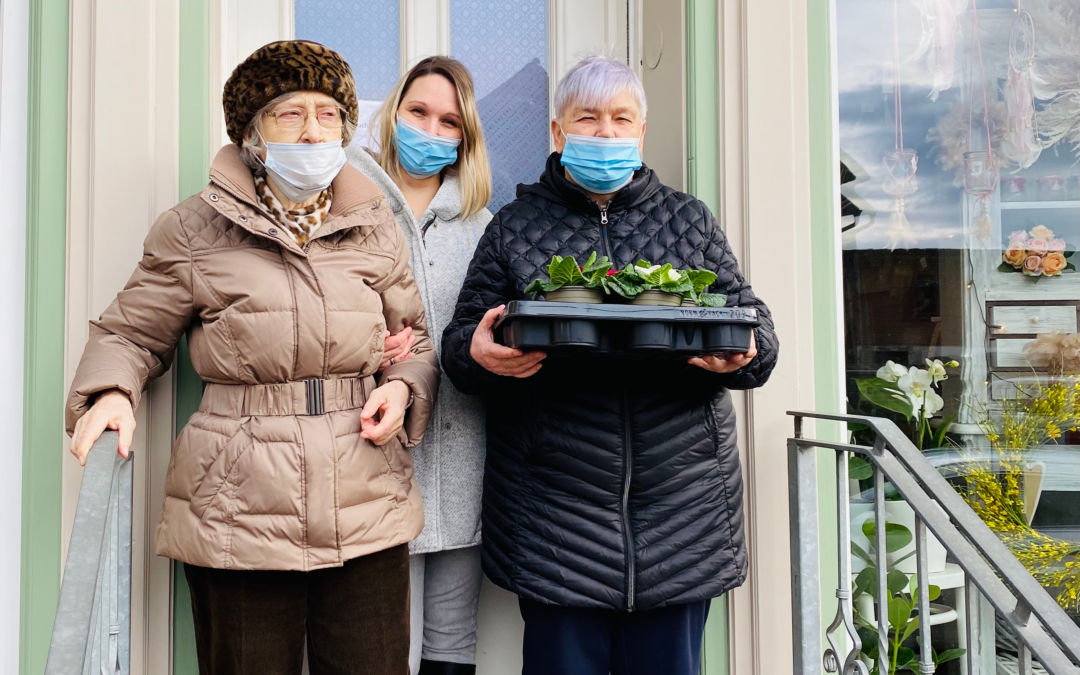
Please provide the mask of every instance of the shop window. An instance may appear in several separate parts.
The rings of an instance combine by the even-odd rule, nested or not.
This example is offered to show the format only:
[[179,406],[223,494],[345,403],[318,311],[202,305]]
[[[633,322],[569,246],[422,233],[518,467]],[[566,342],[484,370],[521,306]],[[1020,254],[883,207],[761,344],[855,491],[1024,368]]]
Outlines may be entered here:
[[[1077,426],[1080,277],[1075,268],[1080,237],[1080,5],[1076,0],[836,0],[838,93],[847,396],[850,410],[892,418],[926,452],[1062,606],[1080,622],[1080,437]],[[989,662],[1001,662],[999,672],[1015,672],[1016,657],[1003,636]],[[955,627],[943,623],[934,645],[960,642]],[[993,485],[979,483],[972,468],[989,468]],[[984,497],[999,486],[1006,498],[991,506]],[[1036,561],[1035,545],[1052,552],[1050,563]],[[937,672],[960,672],[957,662]],[[1025,434],[1004,433],[1006,423]],[[956,601],[947,591],[940,602]]]
[[548,0],[455,0],[451,4],[451,54],[470,68],[476,88],[476,94],[493,173],[493,197],[489,207],[493,213],[515,198],[518,183],[534,183],[543,172],[549,148]]
[[393,90],[401,74],[400,0],[366,0],[360,3],[349,0],[294,0],[295,38],[311,40],[325,45],[340,53],[351,66],[356,84],[360,116],[356,140],[367,147],[377,148],[370,135],[369,121],[381,103]]

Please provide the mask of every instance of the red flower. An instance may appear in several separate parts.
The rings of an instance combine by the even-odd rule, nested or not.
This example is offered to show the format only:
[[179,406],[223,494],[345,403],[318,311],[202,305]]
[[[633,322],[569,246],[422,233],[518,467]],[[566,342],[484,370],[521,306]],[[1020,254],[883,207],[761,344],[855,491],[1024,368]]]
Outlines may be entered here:
[[607,276],[614,276],[618,273],[615,270],[611,269],[610,268],[607,272]]
[[582,271],[583,271],[583,266],[580,266],[579,264],[579,270]]

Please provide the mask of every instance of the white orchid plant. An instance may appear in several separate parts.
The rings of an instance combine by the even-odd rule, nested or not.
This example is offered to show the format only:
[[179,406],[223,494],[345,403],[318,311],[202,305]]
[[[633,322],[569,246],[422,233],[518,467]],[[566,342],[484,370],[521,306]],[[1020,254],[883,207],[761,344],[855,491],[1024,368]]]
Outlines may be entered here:
[[949,428],[957,416],[952,415],[941,423],[935,431],[931,426],[931,420],[944,409],[944,400],[940,394],[941,383],[948,378],[948,369],[960,367],[956,360],[947,361],[926,359],[926,368],[907,367],[890,360],[878,370],[875,377],[855,380],[864,400],[874,406],[900,414],[910,423],[914,424],[913,439],[921,451],[930,440],[934,447],[940,447]]

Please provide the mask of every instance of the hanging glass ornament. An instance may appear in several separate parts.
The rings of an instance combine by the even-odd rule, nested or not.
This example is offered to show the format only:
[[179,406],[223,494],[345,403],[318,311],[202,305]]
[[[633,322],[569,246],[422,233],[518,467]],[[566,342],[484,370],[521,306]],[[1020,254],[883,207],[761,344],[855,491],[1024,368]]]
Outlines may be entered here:
[[964,178],[964,191],[976,198],[975,205],[977,214],[972,223],[972,233],[976,239],[986,241],[992,236],[993,222],[990,214],[989,203],[996,191],[999,182],[1000,172],[991,153],[987,151],[972,151],[964,154],[965,173]]
[[883,158],[886,174],[883,184],[883,191],[894,198],[895,202],[890,227],[890,250],[894,250],[898,247],[909,248],[917,242],[906,215],[905,198],[918,190],[917,178],[918,156],[913,149],[903,149],[887,153]]

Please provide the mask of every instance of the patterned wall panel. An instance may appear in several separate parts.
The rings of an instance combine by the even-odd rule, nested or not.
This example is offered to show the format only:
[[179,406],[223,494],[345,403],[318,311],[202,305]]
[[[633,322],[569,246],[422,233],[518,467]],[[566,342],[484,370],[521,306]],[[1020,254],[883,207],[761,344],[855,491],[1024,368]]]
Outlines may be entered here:
[[298,39],[308,39],[324,44],[341,53],[352,68],[357,85],[358,99],[380,101],[388,95],[400,76],[400,31],[399,0],[366,0],[359,2],[352,0],[295,0],[295,34]]
[[549,145],[548,78],[548,0],[453,0],[451,4],[451,48],[453,56],[464,63],[471,71],[476,85],[479,109],[492,164],[494,188],[490,209],[494,212],[514,198],[517,184],[535,182],[543,171]]

